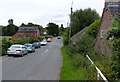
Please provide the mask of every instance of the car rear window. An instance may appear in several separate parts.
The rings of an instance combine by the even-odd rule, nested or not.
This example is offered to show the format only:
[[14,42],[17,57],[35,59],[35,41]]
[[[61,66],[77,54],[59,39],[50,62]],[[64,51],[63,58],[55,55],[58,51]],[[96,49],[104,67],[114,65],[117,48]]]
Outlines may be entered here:
[[20,48],[20,46],[12,46],[9,48]]
[[29,47],[32,45],[25,45],[23,46]]

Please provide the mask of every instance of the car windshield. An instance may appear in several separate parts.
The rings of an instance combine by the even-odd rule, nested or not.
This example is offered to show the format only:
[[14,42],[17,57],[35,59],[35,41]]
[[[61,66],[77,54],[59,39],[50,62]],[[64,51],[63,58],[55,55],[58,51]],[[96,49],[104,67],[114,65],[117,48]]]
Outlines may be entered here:
[[32,45],[25,45],[23,46],[29,47]]
[[51,40],[49,37],[48,40]]
[[9,48],[20,48],[20,46],[12,46]]
[[43,41],[41,42],[45,42],[47,41]]

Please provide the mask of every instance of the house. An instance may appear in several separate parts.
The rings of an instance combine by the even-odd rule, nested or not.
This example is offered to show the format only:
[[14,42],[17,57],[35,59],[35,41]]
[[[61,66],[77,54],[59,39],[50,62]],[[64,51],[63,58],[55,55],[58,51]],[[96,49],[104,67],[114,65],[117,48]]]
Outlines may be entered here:
[[40,37],[40,30],[36,27],[20,27],[18,31],[15,35],[11,36],[14,38],[21,37],[34,37],[36,38]]
[[105,6],[103,10],[101,21],[100,27],[97,38],[96,43],[96,47],[99,51],[99,52],[103,51],[102,39],[105,39],[105,37],[104,33],[107,29],[112,27],[112,21],[114,16],[118,13],[120,13],[120,0],[105,0]]

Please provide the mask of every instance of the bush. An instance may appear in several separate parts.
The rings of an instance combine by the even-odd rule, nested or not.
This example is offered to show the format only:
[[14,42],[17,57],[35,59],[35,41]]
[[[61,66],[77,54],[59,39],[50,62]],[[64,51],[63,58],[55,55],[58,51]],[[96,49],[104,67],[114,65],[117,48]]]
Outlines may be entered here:
[[113,75],[114,79],[120,79],[120,38],[118,39],[116,39],[112,41],[113,49],[112,62],[111,64],[112,70],[114,73]]
[[94,36],[92,37],[96,38],[98,31],[100,27],[100,20],[97,20],[89,26],[85,33],[86,34],[90,36]]
[[69,43],[69,36],[68,32],[69,30],[67,28],[63,35],[63,44],[66,45]]
[[114,80],[120,79],[120,34],[119,36],[120,32],[120,28],[118,27],[113,27],[107,30],[108,37],[106,38],[109,38],[113,36],[114,36],[113,40],[112,41],[112,55],[111,60],[112,58],[111,65],[111,69],[113,73],[112,74],[112,79],[116,79]]
[[116,38],[120,38],[120,34],[119,36],[120,32],[120,28],[118,27],[111,27],[113,28],[109,28],[107,31],[108,37],[109,38],[113,36]]

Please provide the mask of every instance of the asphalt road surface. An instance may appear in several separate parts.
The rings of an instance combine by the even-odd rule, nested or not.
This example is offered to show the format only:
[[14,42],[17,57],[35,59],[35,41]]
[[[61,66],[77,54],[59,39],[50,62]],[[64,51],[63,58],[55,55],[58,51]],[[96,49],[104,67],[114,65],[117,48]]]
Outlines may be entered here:
[[48,45],[46,46],[41,46],[41,48],[37,49],[36,50],[34,53],[28,53],[30,54],[23,56],[25,57],[13,57],[3,56],[2,59],[2,80],[59,80],[59,78],[61,67],[61,54],[60,49],[63,45],[61,39],[54,38],[52,41],[53,42],[48,43]]

